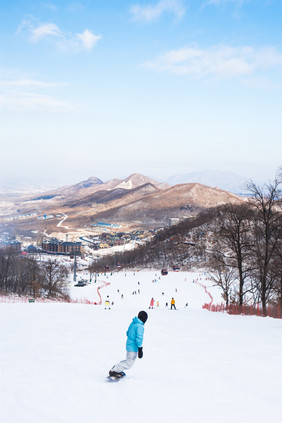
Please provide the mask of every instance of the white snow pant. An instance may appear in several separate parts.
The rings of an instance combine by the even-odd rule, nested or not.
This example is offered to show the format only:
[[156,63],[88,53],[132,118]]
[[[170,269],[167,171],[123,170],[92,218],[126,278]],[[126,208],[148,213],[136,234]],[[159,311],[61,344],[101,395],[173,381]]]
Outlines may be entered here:
[[137,352],[127,351],[126,358],[126,360],[121,361],[112,368],[111,370],[119,373],[132,367],[137,357]]

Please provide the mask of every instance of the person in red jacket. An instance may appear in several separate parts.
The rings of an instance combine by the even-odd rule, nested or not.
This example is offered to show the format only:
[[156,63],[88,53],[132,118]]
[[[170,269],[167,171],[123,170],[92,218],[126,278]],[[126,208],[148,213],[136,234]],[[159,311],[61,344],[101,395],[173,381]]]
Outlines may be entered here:
[[153,309],[155,301],[153,297],[150,302],[150,304],[149,309]]

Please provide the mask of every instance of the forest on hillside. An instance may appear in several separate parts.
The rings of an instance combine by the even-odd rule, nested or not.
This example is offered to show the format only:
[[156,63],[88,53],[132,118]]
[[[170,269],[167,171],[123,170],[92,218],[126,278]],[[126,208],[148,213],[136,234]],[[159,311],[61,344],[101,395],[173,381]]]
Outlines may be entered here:
[[178,224],[158,232],[152,240],[132,250],[101,258],[92,264],[90,269],[92,273],[102,272],[106,269],[115,270],[117,266],[121,268],[137,268],[172,269],[177,266],[182,270],[191,270],[201,268],[207,269],[212,280],[221,287],[224,299],[227,305],[233,301],[241,305],[248,302],[256,303],[261,302],[264,311],[269,303],[279,303],[282,307],[282,218],[281,175],[271,183],[262,187],[250,183],[248,187],[252,197],[242,205],[226,205],[205,210],[194,217],[184,220]]

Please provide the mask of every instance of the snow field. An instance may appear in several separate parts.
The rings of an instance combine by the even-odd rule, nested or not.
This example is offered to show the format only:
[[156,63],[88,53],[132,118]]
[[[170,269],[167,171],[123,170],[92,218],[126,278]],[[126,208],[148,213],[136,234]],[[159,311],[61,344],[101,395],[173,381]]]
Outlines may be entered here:
[[[231,316],[221,313],[212,313],[201,309],[201,305],[209,300],[203,289],[191,281],[200,275],[185,273],[169,273],[156,283],[152,283],[156,272],[121,272],[107,277],[100,275],[99,280],[107,280],[112,284],[100,290],[103,301],[103,306],[72,304],[44,304],[39,303],[23,304],[0,304],[1,361],[0,402],[1,422],[6,423],[88,423],[171,422],[212,423],[216,422],[243,423],[280,423],[282,382],[281,355],[282,351],[281,320],[255,317]],[[106,383],[106,375],[111,366],[125,357],[126,330],[132,319],[140,309],[145,309],[149,315],[145,328],[143,360],[137,360],[125,379],[117,383]],[[96,302],[99,282],[82,288],[71,288],[73,298],[86,297]],[[165,309],[164,303],[170,301],[172,295],[176,300],[177,311]],[[158,309],[148,310],[149,302],[152,296],[161,301]],[[110,311],[103,308],[107,294],[115,304]],[[220,292],[215,288],[209,288],[216,302],[220,302]],[[123,300],[117,292],[118,288],[125,295]],[[141,294],[131,295],[140,288]],[[184,307],[188,300],[189,308]]]
[[[201,309],[204,302],[210,302],[210,297],[205,293],[203,288],[196,283],[198,282],[206,286],[213,297],[215,302],[222,303],[221,291],[208,280],[205,272],[169,272],[167,276],[162,276],[158,270],[137,272],[119,272],[102,274],[97,278],[97,283],[93,283],[84,287],[73,287],[73,283],[71,283],[71,297],[75,299],[88,299],[92,301],[98,301],[97,288],[102,285],[101,281],[109,282],[110,285],[101,289],[100,293],[103,299],[103,304],[105,304],[105,299],[109,294],[110,302],[114,301],[114,308],[129,308],[139,307],[148,309],[152,296],[155,300],[155,309],[158,308],[156,304],[159,300],[159,307],[164,308],[166,303],[170,306],[171,297],[175,298],[177,308],[184,308],[187,302],[190,308],[194,308]],[[80,277],[89,280],[88,272],[83,272]],[[137,295],[131,295],[135,291]],[[139,288],[140,294],[137,293]],[[123,293],[123,298],[120,297]]]

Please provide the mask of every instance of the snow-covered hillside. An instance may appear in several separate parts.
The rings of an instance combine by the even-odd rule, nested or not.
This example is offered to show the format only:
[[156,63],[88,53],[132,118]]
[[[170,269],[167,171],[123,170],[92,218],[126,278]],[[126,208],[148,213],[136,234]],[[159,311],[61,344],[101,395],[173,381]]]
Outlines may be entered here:
[[[103,305],[19,303],[11,304],[0,303],[1,362],[0,397],[0,414],[2,423],[73,423],[144,422],[239,423],[277,423],[281,421],[282,370],[281,365],[282,343],[282,321],[268,318],[234,316],[202,310],[200,305],[211,300],[197,281],[209,285],[205,275],[179,272],[160,277],[160,272],[118,272],[111,276],[100,275],[97,282],[82,288],[72,286],[71,293],[73,298],[88,298],[93,301],[99,301],[97,286],[103,286],[102,280],[111,284],[100,290]],[[136,362],[125,378],[117,383],[108,383],[105,378],[112,365],[125,357],[125,332],[132,319],[143,308],[150,314],[145,326],[144,357]],[[220,301],[220,294],[216,288],[208,287],[216,303]],[[114,304],[110,310],[104,310],[104,301],[107,295]],[[174,296],[178,310],[171,310],[165,306]],[[160,305],[153,310],[147,310],[152,296]]]

